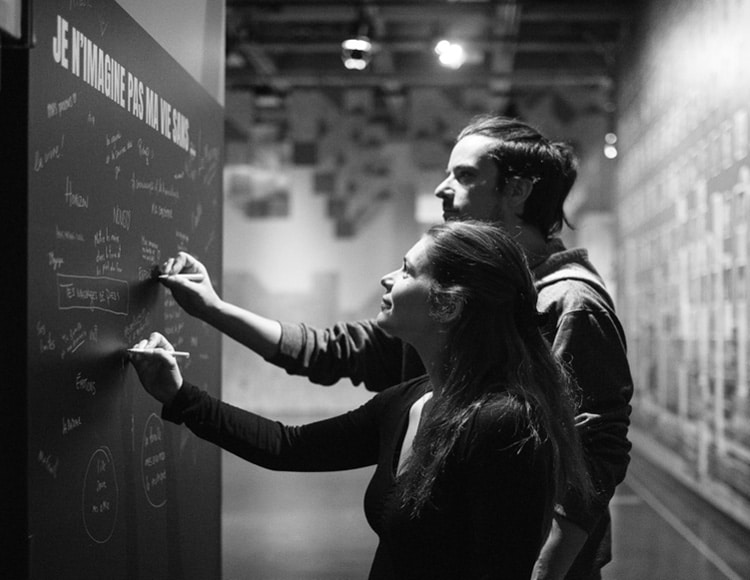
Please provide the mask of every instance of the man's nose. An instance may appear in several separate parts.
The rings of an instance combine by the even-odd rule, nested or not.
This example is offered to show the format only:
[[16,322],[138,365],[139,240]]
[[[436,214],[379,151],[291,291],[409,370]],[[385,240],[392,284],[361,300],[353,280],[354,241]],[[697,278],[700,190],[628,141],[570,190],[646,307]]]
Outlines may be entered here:
[[448,196],[447,186],[448,178],[447,178],[440,183],[439,183],[435,189],[434,194],[437,197],[442,199]]

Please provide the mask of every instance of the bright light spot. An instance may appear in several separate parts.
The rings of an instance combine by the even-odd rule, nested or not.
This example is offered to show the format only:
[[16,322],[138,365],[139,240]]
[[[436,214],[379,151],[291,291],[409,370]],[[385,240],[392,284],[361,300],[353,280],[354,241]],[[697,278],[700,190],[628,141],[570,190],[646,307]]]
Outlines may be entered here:
[[342,47],[344,50],[365,52],[370,52],[372,49],[372,45],[369,39],[365,37],[361,37],[357,38],[351,38],[346,40],[342,42]]
[[368,37],[361,36],[356,38],[351,38],[342,42],[342,58],[345,68],[352,70],[364,70],[369,63],[372,57],[372,44]]
[[613,159],[617,157],[618,153],[617,149],[614,145],[610,144],[606,144],[604,148],[604,155],[609,159]]
[[439,55],[448,50],[451,45],[450,41],[444,39],[437,42],[434,49],[435,53]]
[[438,54],[440,63],[447,68],[456,69],[460,68],[466,62],[466,54],[463,47],[459,44],[451,42],[447,40],[441,40],[436,44],[435,49],[436,54]]
[[361,58],[350,57],[343,60],[345,68],[352,70],[364,70],[367,66],[368,62]]
[[605,135],[605,143],[609,144],[610,145],[614,145],[617,141],[618,139],[616,134],[612,132],[610,132]]

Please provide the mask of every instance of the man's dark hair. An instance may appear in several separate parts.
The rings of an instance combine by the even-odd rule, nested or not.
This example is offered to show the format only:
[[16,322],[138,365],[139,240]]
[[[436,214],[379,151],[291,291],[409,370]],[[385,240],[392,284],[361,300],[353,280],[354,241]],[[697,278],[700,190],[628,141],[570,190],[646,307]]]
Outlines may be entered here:
[[468,135],[480,135],[495,139],[497,144],[489,153],[498,165],[500,178],[499,189],[512,178],[516,177],[531,180],[532,190],[525,203],[521,217],[525,222],[538,228],[547,240],[561,230],[564,224],[570,225],[564,213],[563,205],[577,177],[577,159],[570,145],[560,142],[551,142],[532,126],[515,119],[494,115],[483,115],[474,118],[458,135],[457,142]]

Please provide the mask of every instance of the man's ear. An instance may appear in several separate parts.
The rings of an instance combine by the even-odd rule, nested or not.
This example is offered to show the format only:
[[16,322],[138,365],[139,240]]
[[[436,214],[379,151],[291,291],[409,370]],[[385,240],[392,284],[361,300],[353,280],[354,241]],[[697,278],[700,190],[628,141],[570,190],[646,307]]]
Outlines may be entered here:
[[509,204],[515,211],[515,213],[519,214],[523,213],[524,204],[533,190],[533,182],[529,179],[521,177],[512,177],[506,184],[503,192],[507,197]]

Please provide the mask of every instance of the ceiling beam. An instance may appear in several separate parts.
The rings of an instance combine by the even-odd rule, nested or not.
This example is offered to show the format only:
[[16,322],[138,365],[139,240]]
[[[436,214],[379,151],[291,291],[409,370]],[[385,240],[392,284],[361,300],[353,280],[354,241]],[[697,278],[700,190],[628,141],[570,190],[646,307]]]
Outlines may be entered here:
[[[519,41],[512,37],[496,37],[492,39],[463,39],[464,44],[480,50],[489,50],[501,43],[513,42],[516,52],[539,53],[585,53],[598,52],[597,46],[590,42],[542,41]],[[259,48],[271,54],[284,53],[297,53],[301,54],[341,52],[341,43],[337,41],[302,41],[296,42],[272,41],[260,43],[238,43],[236,47],[251,48]],[[421,52],[432,49],[431,42],[426,40],[391,40],[386,38],[375,42],[376,46],[381,45],[394,52]]]
[[457,71],[450,71],[450,74],[440,75],[420,73],[388,74],[378,74],[369,72],[343,71],[339,73],[319,73],[307,72],[293,73],[283,72],[269,77],[245,70],[227,70],[227,88],[248,88],[264,86],[272,86],[282,90],[292,88],[324,88],[373,87],[393,85],[408,87],[488,87],[502,80],[510,81],[515,89],[571,86],[580,87],[584,86],[605,88],[611,86],[612,78],[605,73],[594,71],[585,71],[577,68],[573,70],[555,69],[551,70],[517,71],[504,74],[461,74]]
[[[360,5],[347,0],[327,0],[322,2],[275,0],[227,0],[227,7],[234,15],[241,14],[258,22],[346,22],[354,20],[360,16]],[[496,2],[479,1],[411,0],[390,1],[380,0],[363,4],[375,10],[380,18],[399,21],[412,20],[423,22],[427,19],[451,19],[476,15],[491,15],[494,10],[505,5],[515,5],[516,1]],[[524,21],[543,22],[614,22],[633,19],[633,10],[629,3],[600,0],[596,2],[568,2],[545,6],[530,4],[523,4]],[[433,9],[426,13],[425,9]]]

